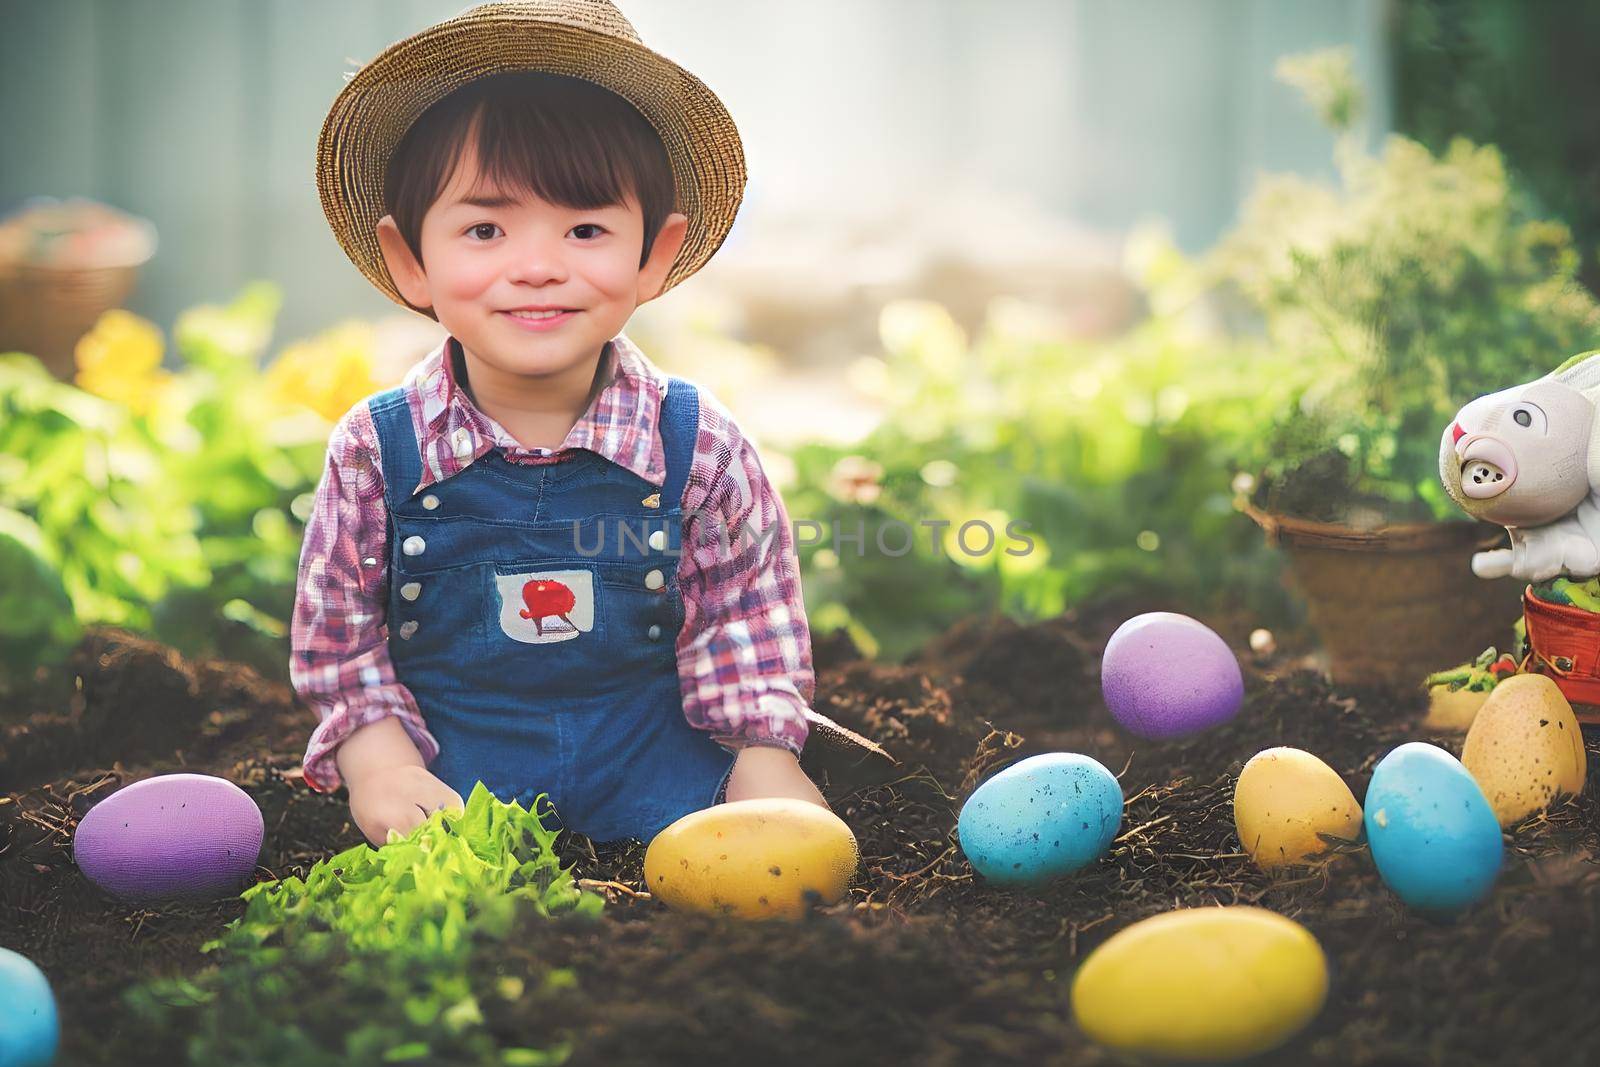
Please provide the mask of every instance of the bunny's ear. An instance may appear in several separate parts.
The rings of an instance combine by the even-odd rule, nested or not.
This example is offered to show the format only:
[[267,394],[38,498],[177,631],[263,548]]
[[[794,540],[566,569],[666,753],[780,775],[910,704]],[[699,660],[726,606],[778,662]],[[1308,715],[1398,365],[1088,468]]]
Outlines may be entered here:
[[1600,349],[1574,355],[1563,363],[1546,377],[1583,393],[1600,388]]

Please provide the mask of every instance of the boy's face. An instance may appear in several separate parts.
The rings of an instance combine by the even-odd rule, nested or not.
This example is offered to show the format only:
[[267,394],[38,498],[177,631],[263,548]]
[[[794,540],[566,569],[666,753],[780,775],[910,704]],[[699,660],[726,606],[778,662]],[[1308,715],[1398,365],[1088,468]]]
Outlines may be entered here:
[[623,203],[595,209],[572,209],[533,197],[481,185],[473,136],[468,136],[454,175],[423,218],[420,240],[423,258],[418,263],[389,215],[378,222],[378,236],[390,273],[402,295],[414,306],[432,308],[440,323],[464,346],[467,355],[503,374],[550,380],[593,365],[605,343],[618,334],[638,306],[657,295],[686,234],[686,216],[669,215],[645,264],[639,265],[644,236],[642,211],[631,193]]

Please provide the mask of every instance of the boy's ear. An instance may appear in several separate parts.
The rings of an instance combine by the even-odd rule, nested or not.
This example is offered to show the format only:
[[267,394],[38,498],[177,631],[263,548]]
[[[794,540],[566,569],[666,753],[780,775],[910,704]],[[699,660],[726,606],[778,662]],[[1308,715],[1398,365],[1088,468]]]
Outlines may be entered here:
[[652,246],[649,257],[640,270],[638,288],[638,304],[642,304],[660,295],[667,276],[685,241],[687,228],[687,217],[681,213],[672,213],[666,217]]
[[430,308],[432,304],[425,272],[408,245],[391,215],[385,215],[377,222],[376,231],[381,251],[390,276],[403,298],[415,308]]

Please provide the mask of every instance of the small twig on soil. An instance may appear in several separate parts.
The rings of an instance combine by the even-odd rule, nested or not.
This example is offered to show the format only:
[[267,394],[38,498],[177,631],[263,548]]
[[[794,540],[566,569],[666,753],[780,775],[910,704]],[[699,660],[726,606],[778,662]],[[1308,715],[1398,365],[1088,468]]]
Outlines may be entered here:
[[1102,916],[1087,923],[1072,923],[1069,932],[1069,957],[1076,958],[1078,954],[1077,947],[1078,935],[1114,919],[1114,912],[1108,912]]
[[638,891],[622,883],[616,881],[585,878],[576,879],[580,887],[594,889],[614,889],[636,899],[648,900],[653,898],[650,893]]
[[932,861],[915,871],[902,875],[891,872],[879,867],[872,868],[875,872],[894,880],[901,882],[909,881],[927,873],[955,851],[955,846],[951,846]]
[[1167,814],[1145,823],[1118,836],[1113,843],[1121,843],[1126,840],[1137,836],[1153,827],[1169,821],[1175,816]]

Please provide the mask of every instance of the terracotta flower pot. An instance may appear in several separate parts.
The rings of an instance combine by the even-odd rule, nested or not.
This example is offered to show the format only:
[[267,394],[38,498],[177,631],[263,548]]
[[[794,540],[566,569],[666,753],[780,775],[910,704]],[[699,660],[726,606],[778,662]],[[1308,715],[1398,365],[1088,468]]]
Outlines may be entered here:
[[1309,619],[1328,656],[1331,678],[1337,683],[1419,686],[1428,672],[1471,660],[1489,646],[1507,646],[1518,615],[1524,583],[1510,578],[1483,580],[1470,570],[1473,553],[1505,545],[1505,529],[1488,523],[1452,522],[1406,524],[1367,530],[1269,513],[1245,504],[1242,509],[1263,528],[1269,541],[1288,552],[1292,577],[1306,602]]

